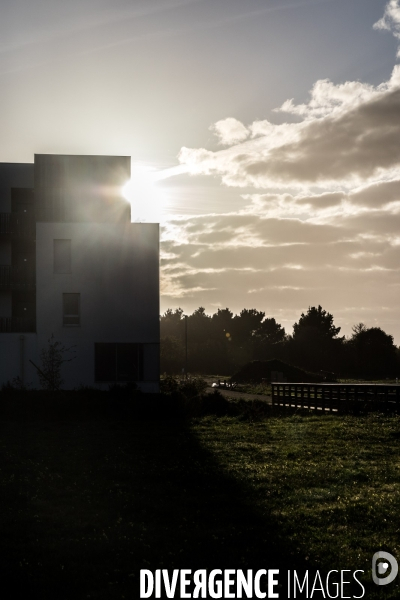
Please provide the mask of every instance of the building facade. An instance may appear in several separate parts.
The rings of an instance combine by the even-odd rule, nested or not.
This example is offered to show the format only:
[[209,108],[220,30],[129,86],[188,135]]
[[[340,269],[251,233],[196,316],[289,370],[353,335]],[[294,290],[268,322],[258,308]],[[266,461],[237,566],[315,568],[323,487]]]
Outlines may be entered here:
[[106,388],[111,384],[134,382],[144,391],[159,391],[159,224],[130,223],[130,206],[122,196],[122,187],[130,177],[130,157],[35,155],[34,164],[0,164],[0,386],[19,378],[24,384],[39,387],[38,372],[34,365],[41,368],[41,354],[52,338],[66,348],[65,359],[74,358],[62,366],[63,387],[69,390],[83,385]]

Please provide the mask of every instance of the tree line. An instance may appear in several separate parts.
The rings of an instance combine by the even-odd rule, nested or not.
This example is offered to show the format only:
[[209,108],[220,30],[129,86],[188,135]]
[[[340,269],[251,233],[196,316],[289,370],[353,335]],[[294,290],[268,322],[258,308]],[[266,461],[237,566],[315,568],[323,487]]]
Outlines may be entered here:
[[334,316],[322,308],[312,306],[295,322],[291,336],[274,318],[265,318],[265,313],[254,309],[244,309],[236,316],[227,308],[218,310],[213,315],[207,315],[203,307],[199,307],[190,315],[185,316],[181,308],[167,310],[160,318],[161,353],[161,373],[178,374],[186,367],[186,348],[188,373],[217,373],[231,375],[250,360],[267,360],[276,358],[314,373],[334,373],[339,377],[350,377],[368,379],[398,378],[400,371],[400,350],[394,344],[393,337],[378,327],[366,327],[362,322],[353,326],[351,337],[339,336],[341,328],[334,325]]

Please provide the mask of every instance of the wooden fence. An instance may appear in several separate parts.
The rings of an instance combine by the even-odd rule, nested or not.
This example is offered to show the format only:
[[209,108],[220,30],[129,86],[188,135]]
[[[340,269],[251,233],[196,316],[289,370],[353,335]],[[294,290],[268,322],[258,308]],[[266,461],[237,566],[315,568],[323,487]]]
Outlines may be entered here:
[[400,412],[400,384],[372,384],[364,383],[360,384],[318,383],[272,383],[272,405],[294,409],[302,408],[322,412],[344,412],[362,408],[395,412]]

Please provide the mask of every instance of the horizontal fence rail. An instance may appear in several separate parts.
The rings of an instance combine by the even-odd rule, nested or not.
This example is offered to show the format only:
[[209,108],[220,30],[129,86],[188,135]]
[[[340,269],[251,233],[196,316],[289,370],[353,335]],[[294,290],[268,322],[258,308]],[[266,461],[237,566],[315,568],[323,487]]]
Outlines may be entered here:
[[272,383],[272,405],[294,409],[306,409],[325,412],[345,412],[352,409],[362,407],[379,410],[381,409],[400,413],[400,384],[358,384],[284,383]]
[[36,324],[35,319],[30,318],[26,317],[0,317],[0,333],[9,333],[36,332]]

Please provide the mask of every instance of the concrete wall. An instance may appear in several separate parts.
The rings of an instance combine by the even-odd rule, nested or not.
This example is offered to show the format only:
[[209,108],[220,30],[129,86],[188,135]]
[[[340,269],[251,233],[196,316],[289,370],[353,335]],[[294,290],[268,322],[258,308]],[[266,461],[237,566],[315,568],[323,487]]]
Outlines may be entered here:
[[[38,349],[45,347],[52,334],[67,347],[76,346],[76,359],[64,366],[65,388],[71,388],[81,385],[94,385],[94,343],[122,343],[127,342],[144,344],[144,380],[140,386],[149,391],[158,389],[159,371],[159,224],[129,224],[123,225],[96,223],[49,223],[39,222],[36,226],[37,322]],[[71,239],[71,274],[54,274],[53,239]],[[79,293],[81,302],[81,321],[79,326],[63,326],[62,293]]]
[[36,214],[38,220],[44,222],[92,222],[115,223],[130,222],[130,206],[122,196],[122,186],[129,180],[131,161],[129,156],[108,156],[35,154],[34,175]]

